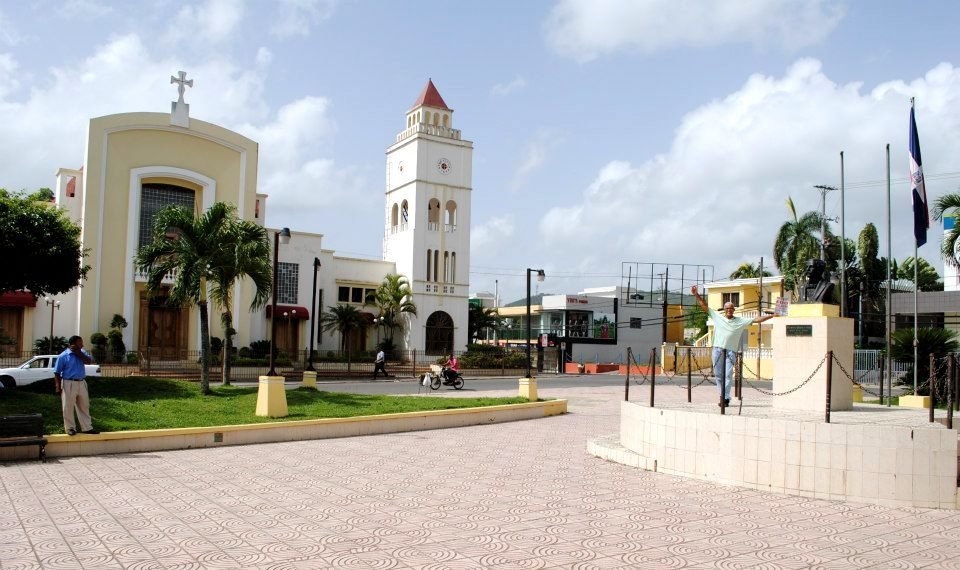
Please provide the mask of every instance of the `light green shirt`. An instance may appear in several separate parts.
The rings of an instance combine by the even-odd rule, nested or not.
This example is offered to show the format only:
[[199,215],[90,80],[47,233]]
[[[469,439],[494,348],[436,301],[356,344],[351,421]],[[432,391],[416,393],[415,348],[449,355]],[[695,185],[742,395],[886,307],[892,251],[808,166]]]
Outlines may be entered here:
[[736,317],[729,319],[722,313],[710,308],[709,315],[713,323],[713,340],[712,345],[717,348],[723,348],[736,351],[740,349],[742,335],[744,330],[753,323],[754,318]]

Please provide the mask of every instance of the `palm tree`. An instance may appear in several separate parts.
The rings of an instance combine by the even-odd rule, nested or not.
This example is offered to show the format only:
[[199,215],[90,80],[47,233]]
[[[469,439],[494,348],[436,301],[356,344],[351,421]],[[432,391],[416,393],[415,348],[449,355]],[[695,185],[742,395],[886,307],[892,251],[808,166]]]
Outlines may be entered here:
[[388,342],[393,346],[393,331],[398,328],[402,330],[406,321],[405,315],[417,316],[417,308],[412,299],[413,293],[408,281],[402,274],[387,274],[372,296],[367,302],[377,307],[385,325],[390,332]]
[[330,306],[328,312],[323,313],[320,318],[321,329],[325,332],[339,332],[341,336],[341,349],[347,353],[348,366],[347,371],[350,372],[350,345],[349,341],[353,332],[365,329],[369,324],[367,320],[357,307],[351,305],[339,304],[335,306]]
[[795,293],[804,273],[806,260],[813,257],[818,257],[821,241],[817,236],[821,231],[822,215],[814,211],[807,212],[798,218],[792,198],[788,198],[787,203],[792,219],[784,223],[780,228],[777,234],[774,245],[774,257],[777,268],[784,277],[785,285]]
[[225,337],[222,370],[223,385],[230,385],[230,359],[233,336],[236,332],[233,326],[232,311],[234,290],[237,283],[245,277],[251,277],[255,287],[254,295],[249,309],[253,311],[265,306],[272,290],[272,268],[270,256],[270,246],[266,230],[257,224],[242,220],[236,220],[225,227],[222,254],[211,266],[211,297],[222,309],[221,322]]
[[730,279],[752,278],[765,277],[769,277],[773,275],[765,269],[762,272],[762,276],[759,265],[755,265],[745,262],[740,264],[736,270],[730,274]]
[[165,275],[175,272],[174,284],[169,293],[170,303],[181,305],[196,303],[199,311],[201,344],[201,393],[209,394],[210,345],[207,306],[207,292],[208,282],[214,276],[211,268],[224,262],[224,243],[226,230],[234,219],[233,206],[217,201],[209,210],[196,218],[190,210],[177,206],[169,206],[160,210],[154,218],[153,241],[139,250],[135,259],[136,268],[148,275],[146,287],[150,294],[160,292]]
[[[945,261],[955,267],[960,267],[960,257],[957,249],[960,245],[960,225],[954,223],[954,226],[946,236],[943,241],[941,251]],[[933,214],[936,220],[942,220],[945,215],[952,215],[956,217],[955,220],[960,218],[960,194],[956,193],[943,195],[934,202]]]
[[497,326],[499,320],[499,316],[497,310],[492,308],[484,308],[478,305],[470,305],[468,308],[468,339],[471,343],[475,338],[479,338],[480,333],[485,330]]

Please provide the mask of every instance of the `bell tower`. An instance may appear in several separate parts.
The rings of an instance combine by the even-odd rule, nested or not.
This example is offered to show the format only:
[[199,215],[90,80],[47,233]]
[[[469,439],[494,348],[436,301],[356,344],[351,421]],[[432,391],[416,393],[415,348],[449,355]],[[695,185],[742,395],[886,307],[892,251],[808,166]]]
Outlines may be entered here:
[[395,263],[397,271],[408,279],[414,294],[413,298],[418,310],[418,316],[409,320],[404,333],[407,348],[437,355],[466,349],[469,281],[470,223],[472,180],[472,142],[461,139],[461,132],[453,127],[453,112],[444,101],[432,81],[428,82],[405,116],[405,127],[387,150],[386,170],[384,259]]

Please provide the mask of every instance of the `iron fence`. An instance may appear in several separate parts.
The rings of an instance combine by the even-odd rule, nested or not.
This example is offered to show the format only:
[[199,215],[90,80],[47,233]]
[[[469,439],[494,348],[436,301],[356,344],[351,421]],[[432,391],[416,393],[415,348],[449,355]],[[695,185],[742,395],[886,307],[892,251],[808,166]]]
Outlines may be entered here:
[[[854,371],[859,383],[866,385],[878,386],[881,378],[881,369],[885,364],[882,350],[872,349],[855,349],[854,354]],[[893,384],[897,384],[911,369],[912,363],[907,361],[892,360],[891,364]]]
[[[202,371],[201,354],[196,350],[151,349],[118,353],[91,351],[103,377],[146,376],[191,379],[200,379]],[[522,376],[526,370],[526,350],[498,347],[491,347],[486,349],[452,352],[459,360],[461,372],[470,376]],[[342,351],[314,350],[312,367],[319,378],[372,378],[376,353],[371,351],[349,353]],[[387,354],[386,367],[389,374],[401,378],[417,377],[430,370],[430,365],[446,363],[448,355],[426,354],[419,350],[402,351],[394,350]],[[268,354],[254,354],[242,357],[234,354],[230,361],[230,378],[232,382],[256,381],[270,370]],[[276,353],[273,368],[280,375],[292,380],[300,380],[308,364],[309,350],[303,350],[291,355]],[[19,366],[34,356],[33,351],[0,354],[0,368]],[[222,352],[210,356],[210,381],[219,381],[223,376]],[[531,366],[536,368],[538,355],[536,350],[531,352]],[[556,373],[555,368],[545,368],[544,373]]]

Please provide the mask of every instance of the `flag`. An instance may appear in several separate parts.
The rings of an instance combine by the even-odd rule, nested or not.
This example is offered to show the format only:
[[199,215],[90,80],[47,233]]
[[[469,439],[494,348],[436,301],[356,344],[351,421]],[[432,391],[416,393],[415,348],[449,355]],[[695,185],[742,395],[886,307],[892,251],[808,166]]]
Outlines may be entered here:
[[912,200],[914,220],[914,233],[917,247],[924,245],[927,240],[927,231],[929,227],[929,216],[922,165],[921,154],[914,112],[913,99],[911,99],[909,144],[911,181],[912,187]]

